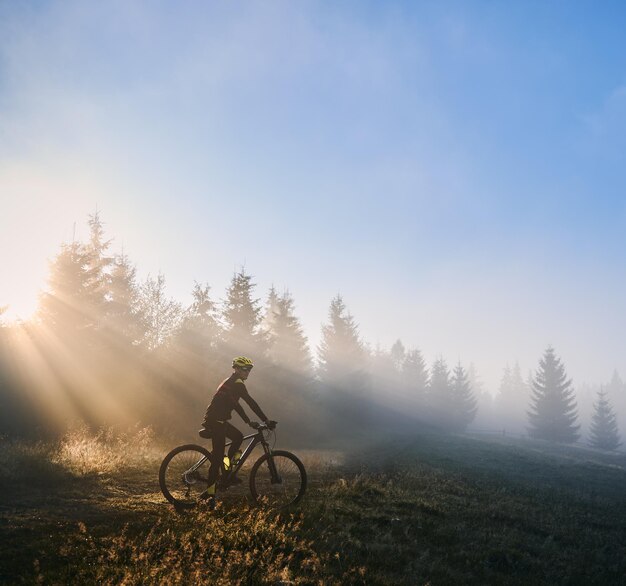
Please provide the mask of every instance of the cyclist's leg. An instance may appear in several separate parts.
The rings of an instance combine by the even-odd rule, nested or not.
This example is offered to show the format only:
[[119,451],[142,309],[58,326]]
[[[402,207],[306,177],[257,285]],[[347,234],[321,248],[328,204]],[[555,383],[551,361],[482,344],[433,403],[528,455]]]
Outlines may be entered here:
[[235,427],[231,424],[225,421],[224,426],[225,432],[225,436],[231,439],[231,445],[229,446],[228,455],[229,461],[232,462],[233,461],[233,457],[237,455],[240,456],[241,454],[240,448],[243,441],[243,434]]
[[225,431],[223,422],[211,422],[212,439],[211,465],[208,476],[208,487],[207,492],[210,494],[214,494],[215,490],[215,484],[217,480],[222,463],[225,446]]

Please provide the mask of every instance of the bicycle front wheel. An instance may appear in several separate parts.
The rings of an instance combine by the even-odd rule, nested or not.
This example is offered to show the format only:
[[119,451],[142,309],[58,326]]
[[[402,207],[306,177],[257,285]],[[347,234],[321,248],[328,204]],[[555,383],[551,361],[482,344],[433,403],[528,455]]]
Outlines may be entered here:
[[270,454],[264,454],[254,464],[250,473],[250,488],[254,501],[258,504],[264,504],[272,508],[280,509],[296,503],[301,499],[305,492],[307,484],[307,476],[303,463],[293,454],[286,451],[275,451]]
[[196,445],[183,445],[174,449],[164,458],[159,471],[159,482],[161,490],[166,499],[177,507],[190,508],[197,504],[201,494],[208,488],[208,477],[211,461],[210,453],[203,447]]

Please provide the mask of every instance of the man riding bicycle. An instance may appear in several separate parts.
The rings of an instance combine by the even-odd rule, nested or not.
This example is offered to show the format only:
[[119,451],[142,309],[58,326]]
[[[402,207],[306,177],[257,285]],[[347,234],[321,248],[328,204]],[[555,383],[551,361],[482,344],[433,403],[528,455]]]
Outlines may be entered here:
[[[211,497],[215,494],[216,484],[222,462],[229,467],[235,464],[241,456],[240,446],[243,440],[243,434],[229,422],[233,408],[250,427],[257,429],[259,424],[250,420],[238,400],[243,399],[257,416],[265,423],[269,423],[268,419],[254,399],[250,396],[244,383],[253,367],[253,363],[249,358],[241,356],[233,359],[232,366],[234,373],[220,384],[205,413],[201,437],[212,437],[211,467],[208,476],[208,487],[205,492],[207,497]],[[226,458],[224,458],[225,441],[227,437],[232,441]],[[241,482],[240,478],[234,477],[229,481],[236,484]]]

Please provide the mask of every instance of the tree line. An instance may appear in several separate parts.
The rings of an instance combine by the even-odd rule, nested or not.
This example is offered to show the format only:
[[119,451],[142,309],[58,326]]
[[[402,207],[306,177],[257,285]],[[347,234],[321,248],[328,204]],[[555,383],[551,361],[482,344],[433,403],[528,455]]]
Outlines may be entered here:
[[[267,414],[284,422],[281,428],[294,439],[322,439],[331,434],[348,437],[374,429],[407,429],[421,424],[456,432],[465,430],[477,417],[479,382],[472,365],[468,370],[459,362],[451,368],[441,356],[428,368],[420,349],[406,349],[399,339],[389,350],[368,347],[340,294],[331,300],[319,345],[313,353],[296,313],[295,301],[289,291],[278,292],[273,286],[263,301],[256,296],[254,278],[242,268],[234,273],[223,299],[216,301],[208,284],[194,283],[188,307],[167,296],[165,276],[158,274],[139,281],[136,268],[126,254],[113,254],[98,212],[89,217],[89,239],[62,244],[50,267],[47,290],[41,294],[36,315],[29,322],[0,326],[0,375],[1,423],[4,433],[53,433],[78,420],[93,426],[141,422],[171,433],[191,433],[215,387],[227,374],[232,356],[249,355],[257,364],[250,387]],[[568,443],[577,439],[576,409],[571,384],[552,348],[546,350],[533,381],[529,405],[517,407],[527,410],[531,436]],[[598,401],[592,432],[598,446],[613,449],[618,441],[615,415],[605,393]],[[522,385],[518,369],[509,372],[507,386]],[[518,402],[520,393],[503,391],[499,395]]]

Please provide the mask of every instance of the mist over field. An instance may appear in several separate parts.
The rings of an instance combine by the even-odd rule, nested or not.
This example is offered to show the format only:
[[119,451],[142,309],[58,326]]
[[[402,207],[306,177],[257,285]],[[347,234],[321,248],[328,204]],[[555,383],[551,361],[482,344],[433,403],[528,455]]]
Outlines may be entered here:
[[[626,573],[623,554],[626,409],[626,142],[626,8],[616,1],[593,6],[552,3],[263,1],[167,3],[0,0],[0,503],[0,583],[439,584],[618,583]],[[254,361],[246,388],[278,428],[258,433],[274,442],[264,451],[291,450],[301,458],[309,475],[306,496],[285,514],[255,507],[253,460],[242,469],[243,484],[217,493],[217,505],[178,514],[162,485],[162,467],[173,447],[188,443],[200,455],[214,443],[197,435],[208,405],[238,355]],[[194,462],[173,477],[187,492],[210,485]],[[268,463],[272,488],[282,484]],[[236,413],[230,422],[248,431]]]

